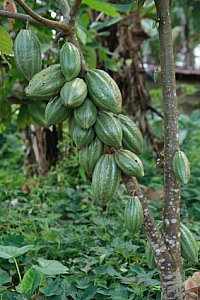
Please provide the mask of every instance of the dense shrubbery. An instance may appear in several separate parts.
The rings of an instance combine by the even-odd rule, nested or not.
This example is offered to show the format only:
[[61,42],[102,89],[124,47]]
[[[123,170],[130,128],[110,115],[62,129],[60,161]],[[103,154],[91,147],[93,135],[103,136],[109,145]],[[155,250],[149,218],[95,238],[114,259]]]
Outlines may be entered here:
[[[0,276],[1,294],[4,299],[30,299],[31,294],[39,294],[50,299],[72,299],[134,299],[161,299],[157,270],[150,270],[147,266],[144,250],[146,243],[144,235],[142,234],[131,237],[125,229],[123,219],[126,194],[122,186],[105,213],[92,199],[90,184],[78,162],[78,155],[72,144],[70,144],[67,130],[60,148],[63,154],[63,158],[56,167],[51,170],[47,176],[26,180],[22,172],[24,146],[20,134],[14,135],[14,127],[7,132],[0,135],[1,151],[0,193],[1,205],[1,245],[21,247],[28,245],[35,245],[32,249],[16,258],[22,278],[22,288],[19,284],[19,277],[14,260],[0,258],[1,267]],[[199,212],[200,208],[198,187],[200,182],[198,149],[200,145],[199,128],[200,111],[195,111],[189,116],[180,114],[180,135],[182,143],[182,147],[190,159],[192,174],[189,184],[182,188],[182,219],[195,234],[198,240],[199,229]],[[146,147],[143,157],[146,171],[141,183],[156,188],[162,188],[161,174],[155,169],[156,165],[151,153]],[[161,208],[161,200],[151,204],[153,213],[157,216]],[[159,130],[161,123],[159,119],[154,118],[151,122],[153,130]],[[40,259],[55,260],[63,264],[66,268],[56,262],[53,263],[51,270],[43,266],[50,263]],[[186,275],[190,274],[191,270],[190,266],[186,264]],[[26,283],[31,288],[25,294]],[[22,292],[22,296],[17,295],[15,290]],[[31,286],[29,277],[30,273],[33,281]],[[0,257],[4,249],[0,247]],[[39,279],[34,281],[34,275]],[[33,265],[38,267],[30,269]],[[29,270],[25,277],[22,276]],[[196,270],[194,265],[192,271]]]

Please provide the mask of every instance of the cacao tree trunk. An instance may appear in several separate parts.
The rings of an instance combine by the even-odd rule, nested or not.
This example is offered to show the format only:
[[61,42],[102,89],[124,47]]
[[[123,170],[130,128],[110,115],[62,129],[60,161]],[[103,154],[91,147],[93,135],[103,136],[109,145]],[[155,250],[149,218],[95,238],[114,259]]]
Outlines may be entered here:
[[180,238],[180,195],[179,184],[175,177],[172,164],[175,153],[179,148],[178,119],[178,111],[176,95],[176,89],[174,61],[171,24],[170,15],[170,0],[155,0],[157,15],[159,22],[160,56],[162,81],[164,108],[164,189],[165,191],[163,213],[163,220],[166,246],[172,259],[170,262],[166,261],[167,267],[162,270],[160,268],[160,273],[163,295],[163,299],[180,300],[184,299],[182,266],[181,261]]
[[42,175],[48,172],[51,166],[55,165],[59,157],[58,142],[62,137],[62,131],[60,127],[53,126],[53,130],[51,131],[45,128],[38,125],[31,125],[25,129],[25,141],[27,148],[24,165],[24,172],[27,176]]

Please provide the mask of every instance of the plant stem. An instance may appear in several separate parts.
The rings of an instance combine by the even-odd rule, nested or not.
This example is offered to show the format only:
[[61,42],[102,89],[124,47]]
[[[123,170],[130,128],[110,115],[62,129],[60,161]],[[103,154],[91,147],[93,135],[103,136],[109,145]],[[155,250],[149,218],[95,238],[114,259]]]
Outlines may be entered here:
[[159,24],[160,55],[162,83],[164,106],[164,164],[165,162],[164,171],[164,192],[165,190],[163,213],[163,221],[166,245],[173,261],[163,269],[160,275],[163,289],[163,299],[184,299],[182,276],[182,270],[180,244],[180,193],[178,181],[175,177],[172,164],[174,155],[179,146],[178,123],[178,109],[176,95],[176,87],[174,61],[173,51],[172,32],[170,16],[170,0],[155,0],[156,7]]
[[53,28],[59,28],[66,32],[69,32],[71,29],[71,27],[67,24],[63,22],[59,22],[47,19],[34,12],[23,0],[15,0],[24,10],[26,13],[34,19],[41,23],[45,26]]
[[21,284],[22,279],[20,271],[18,265],[16,258],[15,257],[13,258],[16,266],[17,271],[19,278]]
[[79,11],[82,0],[74,0],[74,4],[71,10],[70,19],[70,24],[74,25],[74,24],[76,20],[77,15]]

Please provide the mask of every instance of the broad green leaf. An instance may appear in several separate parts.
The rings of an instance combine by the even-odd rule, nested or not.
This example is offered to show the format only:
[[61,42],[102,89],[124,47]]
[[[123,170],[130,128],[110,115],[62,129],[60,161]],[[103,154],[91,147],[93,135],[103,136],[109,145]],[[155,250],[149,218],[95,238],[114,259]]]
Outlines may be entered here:
[[1,26],[0,27],[0,52],[2,52],[6,55],[14,54],[13,47],[13,42],[7,31]]
[[28,245],[20,248],[13,246],[4,246],[0,245],[0,257],[6,259],[8,259],[16,257],[24,254],[34,247],[34,245]]
[[87,35],[85,31],[79,26],[77,26],[77,35],[82,44],[85,45],[87,42]]
[[117,10],[118,11],[124,13],[128,12],[133,8],[134,8],[135,3],[131,3],[127,4],[113,4],[113,5]]
[[90,285],[89,287],[85,289],[81,296],[80,300],[88,300],[92,299],[95,295],[97,291],[97,286],[93,285]]
[[77,299],[77,290],[74,285],[71,284],[68,280],[64,279],[62,282],[60,287],[61,291],[62,291],[60,297],[62,298],[59,300],[66,300],[67,298],[67,296],[71,296],[73,299]]
[[22,281],[21,286],[20,292],[30,297],[34,294],[35,290],[37,289],[40,284],[42,277],[41,273],[33,267],[32,267],[28,270],[27,270],[24,276]]
[[91,8],[100,12],[102,12],[112,17],[119,17],[120,15],[117,11],[115,7],[107,3],[96,0],[97,1],[91,0],[83,0],[82,3],[86,4]]
[[98,30],[109,27],[119,22],[124,19],[124,16],[120,16],[119,18],[113,18],[107,21],[103,22],[93,22],[90,26],[91,29],[95,29]]
[[58,261],[56,260],[47,260],[42,258],[38,258],[38,262],[40,266],[33,266],[38,270],[44,274],[46,275],[53,276],[65,273],[67,273],[68,269],[68,268]]
[[57,278],[57,279],[49,283],[47,286],[40,288],[40,292],[46,296],[49,297],[49,296],[58,295],[60,291],[60,285],[61,281],[60,278]]
[[0,286],[1,288],[4,284],[12,281],[12,279],[6,271],[2,270],[0,270]]
[[96,68],[97,64],[97,57],[95,48],[87,46],[82,48],[84,56],[85,59],[87,64],[88,64],[89,68]]
[[117,287],[113,292],[112,290],[112,299],[115,300],[119,300],[123,299],[124,300],[128,300],[128,298],[127,289],[125,287],[121,286]]

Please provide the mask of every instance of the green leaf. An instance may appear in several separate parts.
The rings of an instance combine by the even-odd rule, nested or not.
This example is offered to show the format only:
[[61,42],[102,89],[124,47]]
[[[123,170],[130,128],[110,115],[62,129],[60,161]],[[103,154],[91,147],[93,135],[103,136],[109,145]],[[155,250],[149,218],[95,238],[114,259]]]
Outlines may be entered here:
[[35,291],[38,287],[39,286],[42,279],[42,276],[38,270],[37,271],[34,267],[30,267],[32,268],[28,269],[24,275],[21,285],[21,287],[20,292],[30,297],[34,294]]
[[82,294],[80,300],[89,300],[93,298],[97,291],[97,286],[93,285],[90,285],[89,287],[85,289],[85,290]]
[[98,30],[109,27],[119,22],[124,19],[124,16],[120,16],[119,18],[113,18],[107,21],[103,22],[93,22],[90,26],[91,29],[95,29]]
[[20,248],[13,246],[4,246],[0,245],[0,257],[6,259],[8,259],[16,257],[24,254],[34,247],[34,245],[28,245]]
[[125,287],[121,286],[117,287],[114,291],[110,292],[112,293],[112,299],[115,300],[119,300],[123,299],[124,300],[128,300],[128,298],[127,289]]
[[87,44],[87,46],[82,48],[84,56],[85,59],[87,64],[88,64],[89,68],[96,68],[97,64],[97,57],[95,48],[91,47],[90,48]]
[[53,276],[65,273],[69,270],[68,268],[58,261],[56,260],[47,260],[42,258],[38,258],[38,262],[40,266],[33,266],[38,270],[44,274],[46,275]]
[[12,279],[6,271],[2,270],[0,270],[0,286],[1,288],[4,284],[12,281]]
[[87,41],[87,35],[85,31],[79,26],[77,26],[77,35],[79,39],[83,45],[86,45]]
[[61,281],[60,278],[57,278],[57,279],[49,283],[47,286],[40,288],[40,292],[46,296],[49,296],[47,297],[51,296],[59,294],[57,293],[60,292],[60,285]]
[[115,7],[107,3],[96,0],[97,1],[91,0],[83,0],[82,3],[86,4],[91,8],[100,12],[102,12],[112,17],[119,17],[120,15],[117,11]]
[[62,282],[60,287],[61,291],[62,291],[60,297],[62,298],[59,300],[66,300],[67,298],[67,296],[71,296],[73,299],[77,299],[77,290],[74,285],[71,284],[68,280],[64,279]]
[[13,42],[7,31],[1,26],[0,27],[0,52],[2,52],[6,55],[14,54],[13,47]]

